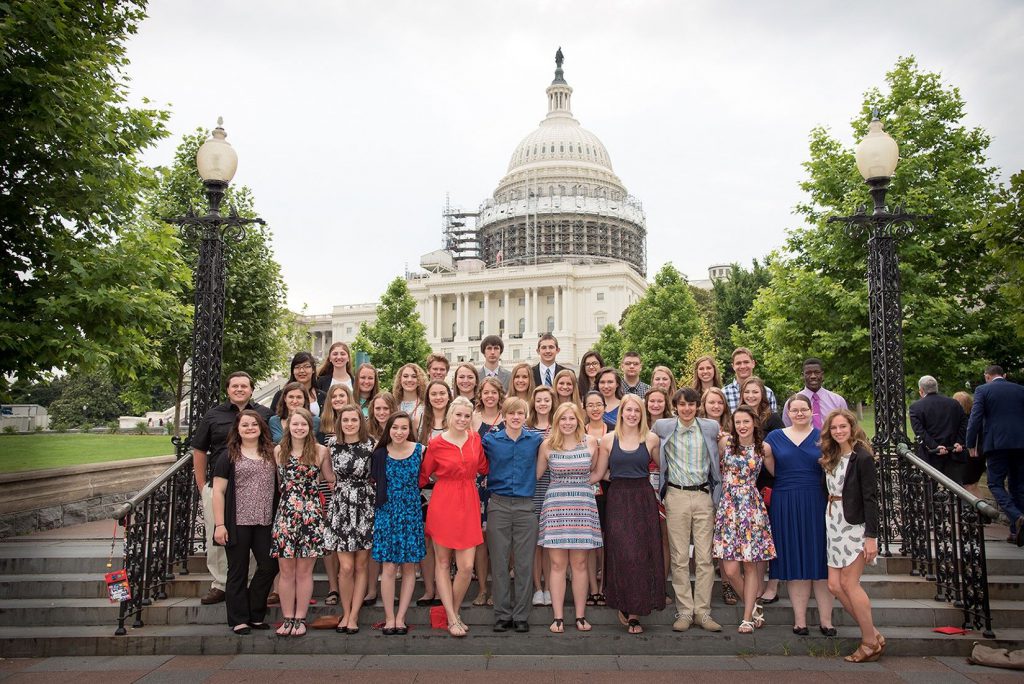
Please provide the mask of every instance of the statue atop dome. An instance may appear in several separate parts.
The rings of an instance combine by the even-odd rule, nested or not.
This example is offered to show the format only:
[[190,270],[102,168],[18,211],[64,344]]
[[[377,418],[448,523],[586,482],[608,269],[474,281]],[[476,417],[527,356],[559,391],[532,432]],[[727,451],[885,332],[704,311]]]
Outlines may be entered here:
[[556,64],[555,77],[551,85],[558,84],[565,84],[567,85],[564,79],[562,65],[564,61],[564,56],[560,47],[556,50],[555,60]]

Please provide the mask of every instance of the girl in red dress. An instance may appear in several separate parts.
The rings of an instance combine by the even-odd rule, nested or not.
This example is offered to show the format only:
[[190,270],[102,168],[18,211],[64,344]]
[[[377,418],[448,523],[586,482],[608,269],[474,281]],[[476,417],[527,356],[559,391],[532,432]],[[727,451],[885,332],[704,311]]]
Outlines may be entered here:
[[[472,405],[464,397],[457,397],[450,405],[447,418],[447,429],[430,441],[422,466],[419,483],[422,489],[433,476],[435,484],[427,510],[425,532],[434,544],[436,564],[435,574],[436,588],[447,614],[449,634],[464,638],[468,629],[458,613],[471,581],[476,547],[483,542],[480,515],[480,501],[476,484],[477,475],[487,474],[488,469],[479,434],[472,429]],[[457,572],[453,583],[449,571],[453,553],[456,561]]]

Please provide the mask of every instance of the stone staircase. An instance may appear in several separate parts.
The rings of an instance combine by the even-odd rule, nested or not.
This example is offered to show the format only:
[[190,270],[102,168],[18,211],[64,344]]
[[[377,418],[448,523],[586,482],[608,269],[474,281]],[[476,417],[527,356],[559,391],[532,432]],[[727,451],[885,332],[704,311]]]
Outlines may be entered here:
[[[589,634],[577,633],[573,627],[571,608],[567,608],[565,634],[550,635],[551,608],[534,608],[529,634],[492,633],[493,609],[466,606],[462,616],[472,630],[466,639],[453,639],[442,631],[430,629],[428,609],[413,607],[408,616],[410,635],[386,637],[369,626],[384,619],[380,605],[362,611],[360,635],[340,635],[331,630],[312,630],[303,638],[276,638],[271,631],[238,638],[227,629],[223,605],[202,606],[198,598],[210,585],[203,557],[191,558],[188,575],[180,575],[167,586],[168,597],[144,609],[144,626],[115,637],[118,607],[107,600],[103,581],[111,546],[110,539],[73,539],[42,536],[0,541],[0,657],[267,653],[549,655],[658,655],[839,655],[854,650],[859,635],[853,620],[837,606],[834,616],[839,638],[824,638],[816,631],[817,617],[812,606],[808,614],[811,637],[793,636],[788,598],[766,607],[767,626],[750,636],[735,632],[743,611],[720,603],[717,585],[713,613],[725,630],[717,635],[694,628],[682,635],[671,631],[672,607],[641,620],[646,630],[641,636],[628,635],[610,608],[588,608],[588,618],[595,627]],[[977,631],[964,636],[946,636],[931,631],[936,626],[961,626],[964,614],[950,603],[934,600],[935,584],[909,575],[909,559],[883,557],[863,582],[873,601],[875,621],[888,640],[888,653],[903,655],[967,655],[975,641],[1006,648],[1024,648],[1024,551],[994,538],[987,545],[992,617],[996,639],[986,640]],[[314,596],[321,598],[328,592],[326,580],[319,567]],[[311,619],[332,609],[321,602],[309,609]],[[114,557],[115,568],[120,561],[120,541]]]

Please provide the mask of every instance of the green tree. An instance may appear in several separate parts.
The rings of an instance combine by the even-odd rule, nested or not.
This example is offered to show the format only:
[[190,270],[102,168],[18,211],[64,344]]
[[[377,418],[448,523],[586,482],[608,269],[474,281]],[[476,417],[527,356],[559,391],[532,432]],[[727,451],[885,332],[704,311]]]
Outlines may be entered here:
[[[145,2],[128,0],[107,2],[28,0],[4,4],[0,16],[0,103],[4,123],[0,128],[0,371],[0,384],[7,384],[11,373],[28,380],[52,369],[81,364],[97,367],[116,357],[118,371],[131,375],[135,367],[145,366],[155,344],[166,329],[162,293],[173,295],[175,287],[164,273],[157,277],[144,244],[166,239],[165,235],[128,234],[139,194],[152,177],[139,163],[139,153],[166,135],[166,111],[128,106],[125,44],[143,18]],[[152,245],[161,252],[167,244]]]
[[109,375],[101,372],[87,373],[76,369],[70,373],[64,390],[59,398],[53,401],[48,410],[53,427],[62,428],[102,424],[116,419],[127,411],[127,407],[119,399],[120,388],[110,380]]
[[[1000,268],[973,232],[990,207],[996,189],[995,173],[985,157],[990,137],[981,129],[964,126],[965,104],[957,88],[943,84],[938,74],[921,71],[913,58],[902,58],[886,76],[887,93],[873,88],[866,93],[861,111],[852,123],[853,140],[864,137],[873,106],[886,113],[885,127],[900,146],[901,159],[888,198],[932,218],[919,221],[913,234],[899,242],[907,374],[910,379],[927,373],[936,376],[944,387],[953,387],[977,375],[989,357],[1021,358],[1021,341],[1012,334],[1006,313],[1011,310],[999,288],[989,286],[991,274]],[[852,150],[818,127],[810,135],[810,159],[804,165],[809,177],[801,184],[809,198],[796,209],[807,225],[789,232],[785,254],[769,267],[772,283],[760,293],[738,337],[759,352],[758,359],[772,374],[798,380],[800,358],[810,354],[824,360],[830,386],[856,401],[867,398],[871,381],[865,271],[867,240],[827,221],[828,216],[849,214],[869,200],[866,187],[856,169]]]
[[376,309],[376,320],[372,323],[362,323],[354,343],[355,350],[367,352],[385,384],[390,384],[399,367],[407,363],[421,364],[431,350],[426,338],[426,330],[416,310],[416,303],[410,294],[406,280],[401,275],[390,282]]
[[607,324],[602,329],[599,338],[592,347],[600,354],[606,365],[616,368],[620,365],[624,351],[624,340],[621,332],[614,324]]
[[745,317],[760,290],[768,285],[770,280],[767,267],[754,259],[750,271],[734,262],[727,278],[714,280],[711,293],[714,316],[710,320],[720,361],[726,369],[731,366],[731,353],[733,346],[733,326],[743,327]]
[[691,340],[699,331],[700,319],[695,301],[687,281],[672,264],[668,262],[656,275],[653,282],[641,299],[634,303],[627,316],[622,331],[625,350],[637,351],[644,361],[646,376],[657,364],[666,366],[678,374],[681,370]]
[[[1014,325],[1018,337],[1024,337],[1024,171],[1018,171],[1010,180],[1008,185],[1000,189],[991,212],[982,223],[977,232],[977,236],[984,241],[994,260],[1000,264],[1001,270],[991,274],[1007,304],[1009,318]],[[990,360],[1006,363],[1003,359],[993,356]]]
[[[285,365],[290,354],[300,350],[288,348],[294,317],[284,306],[286,288],[270,245],[270,230],[265,226],[254,224],[246,227],[243,237],[237,241],[228,239],[225,252],[227,276],[224,314],[225,318],[222,370],[225,375],[235,370],[245,370],[258,381]],[[162,337],[158,354],[159,365],[129,391],[136,404],[156,386],[166,388],[174,398],[173,403],[178,406],[184,397],[188,364],[191,352],[191,333],[194,290],[190,275],[197,264],[200,236],[186,233],[182,236],[173,262],[188,273],[187,286],[181,289],[177,301],[180,313],[171,332]],[[171,167],[158,169],[159,185],[145,200],[146,217],[151,223],[162,224],[162,219],[182,215],[194,206],[205,212],[206,202],[204,188],[195,164],[196,151],[209,135],[207,131],[199,129],[184,137],[177,149]],[[233,206],[242,217],[256,217],[252,193],[246,186],[228,187],[223,206]],[[176,416],[173,423],[178,426],[180,417]]]

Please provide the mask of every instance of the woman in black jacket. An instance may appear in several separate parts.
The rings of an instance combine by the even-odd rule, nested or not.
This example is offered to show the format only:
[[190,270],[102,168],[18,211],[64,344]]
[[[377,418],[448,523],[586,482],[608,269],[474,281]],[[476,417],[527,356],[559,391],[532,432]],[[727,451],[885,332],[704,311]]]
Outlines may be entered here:
[[[268,594],[278,570],[277,560],[271,556],[271,528],[278,500],[277,469],[274,460],[274,448],[268,425],[256,411],[246,409],[241,411],[228,437],[228,452],[214,465],[213,496],[215,526],[214,543],[225,547],[228,565],[225,593],[228,624],[237,635],[250,634],[252,629],[270,629],[265,621]],[[256,560],[257,568],[251,581],[247,583],[250,551]]]
[[824,471],[823,482],[828,498],[826,516],[829,589],[858,623],[861,631],[861,643],[857,650],[845,658],[849,662],[869,662],[877,660],[885,650],[885,640],[873,624],[870,600],[859,583],[866,563],[874,563],[877,556],[878,498],[874,458],[863,429],[859,427],[855,415],[845,408],[831,412],[825,419],[821,432],[821,464]]

